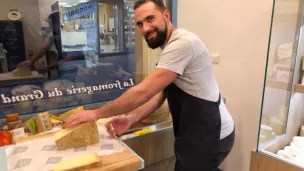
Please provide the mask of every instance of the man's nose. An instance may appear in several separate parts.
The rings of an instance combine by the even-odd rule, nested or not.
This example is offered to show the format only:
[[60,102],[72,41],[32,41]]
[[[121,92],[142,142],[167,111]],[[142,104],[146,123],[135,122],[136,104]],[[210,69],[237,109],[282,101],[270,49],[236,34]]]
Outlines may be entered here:
[[142,30],[145,34],[146,33],[150,30],[151,30],[151,27],[149,25],[145,24],[144,23]]

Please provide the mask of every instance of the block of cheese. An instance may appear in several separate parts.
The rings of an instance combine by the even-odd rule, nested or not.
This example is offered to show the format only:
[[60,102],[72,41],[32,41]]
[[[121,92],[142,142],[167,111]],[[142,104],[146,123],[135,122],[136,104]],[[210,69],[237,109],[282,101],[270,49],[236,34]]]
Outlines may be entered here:
[[63,150],[73,148],[77,148],[89,145],[95,144],[99,142],[99,138],[98,129],[96,123],[92,121],[92,122],[83,123],[70,128],[64,129],[63,129],[55,134],[55,141],[57,149],[58,150]]
[[304,148],[301,148],[297,146],[293,143],[291,143],[290,148],[290,150],[289,150],[292,155],[298,157],[302,157],[303,159],[304,155]]
[[14,77],[15,76],[22,77],[23,76],[27,76],[31,75],[31,69],[27,67],[19,67],[21,68],[16,68],[16,69],[12,71]]
[[35,120],[37,133],[39,133],[51,130],[52,129],[52,125],[50,116],[49,116],[48,112],[42,112],[44,113],[40,113],[35,116]]
[[75,114],[80,111],[84,110],[83,106],[81,106],[79,107],[64,113],[60,115],[59,116],[60,119],[64,121],[65,120],[69,117],[73,115],[74,114]]
[[76,170],[82,170],[91,168],[100,166],[101,164],[101,160],[96,153],[92,153],[83,156],[74,158],[69,160],[67,160],[60,162],[55,165],[54,171],[67,171],[71,170],[75,171]]

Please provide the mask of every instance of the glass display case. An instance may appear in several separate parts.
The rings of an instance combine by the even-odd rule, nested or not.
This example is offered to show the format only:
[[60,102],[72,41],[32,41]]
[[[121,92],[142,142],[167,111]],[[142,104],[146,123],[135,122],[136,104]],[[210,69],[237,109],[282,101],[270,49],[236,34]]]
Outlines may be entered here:
[[252,152],[251,169],[253,171],[274,170],[278,171],[293,170],[304,170],[304,112],[303,108],[304,104],[303,77],[304,38],[303,29],[303,3],[301,0],[293,1],[274,0],[272,15],[267,57],[263,94],[261,109],[261,115],[257,141],[257,148]]

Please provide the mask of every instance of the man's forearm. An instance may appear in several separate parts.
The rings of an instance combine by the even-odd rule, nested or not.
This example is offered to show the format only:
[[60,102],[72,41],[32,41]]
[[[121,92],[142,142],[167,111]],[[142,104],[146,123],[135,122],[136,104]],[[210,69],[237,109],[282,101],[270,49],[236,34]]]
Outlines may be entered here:
[[98,113],[97,119],[101,118],[114,116],[130,112],[149,101],[151,98],[146,95],[146,90],[142,89],[137,86],[135,86],[129,89],[118,98],[117,99],[110,102],[101,107],[102,108],[97,109],[97,113]]
[[30,60],[31,64],[33,65],[35,61],[37,61],[39,59],[46,53],[47,49],[48,48],[43,48],[45,47],[41,48],[37,54],[32,58]]
[[129,118],[131,119],[132,123],[133,124],[141,120],[150,114],[154,112],[162,105],[166,98],[165,93],[164,95],[163,91],[156,95],[149,101],[143,105],[137,108],[133,111],[131,111],[128,115]]
[[125,93],[115,100],[112,101],[98,109],[94,111],[96,118],[97,119],[101,118],[114,116],[127,113],[134,110],[147,102],[160,92],[170,84],[177,78],[178,74],[174,72],[164,69],[159,69],[157,68],[151,73],[139,84],[127,90]]

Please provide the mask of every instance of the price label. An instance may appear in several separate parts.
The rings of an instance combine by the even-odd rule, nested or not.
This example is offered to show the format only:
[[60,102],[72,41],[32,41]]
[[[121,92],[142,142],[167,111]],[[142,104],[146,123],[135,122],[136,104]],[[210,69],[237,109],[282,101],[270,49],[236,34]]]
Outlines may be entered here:
[[10,132],[12,133],[14,141],[15,140],[26,136],[26,135],[24,131],[24,128],[19,128],[17,129],[11,130]]

